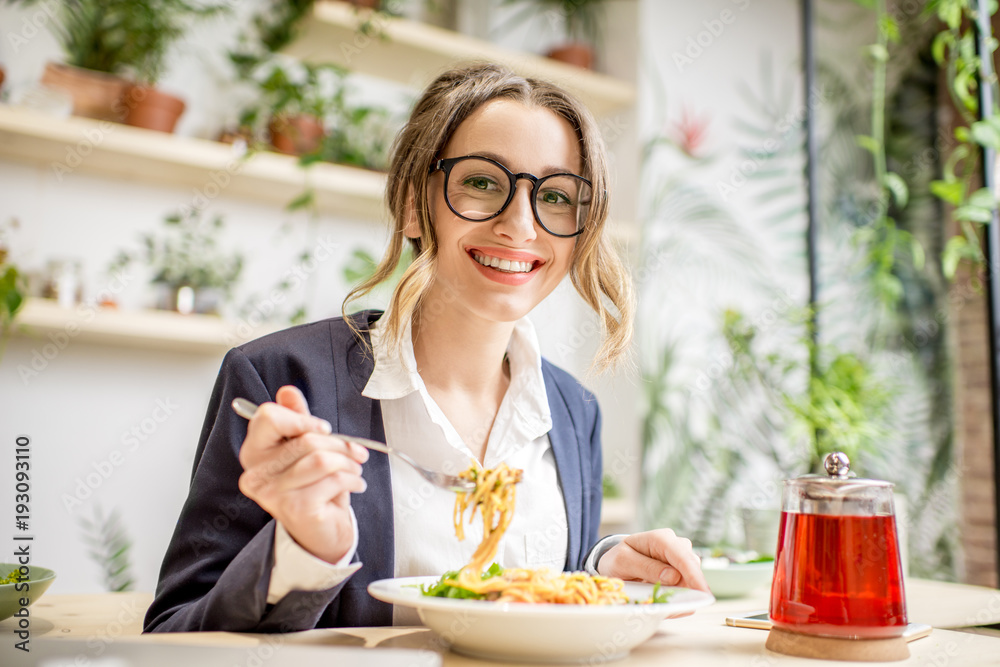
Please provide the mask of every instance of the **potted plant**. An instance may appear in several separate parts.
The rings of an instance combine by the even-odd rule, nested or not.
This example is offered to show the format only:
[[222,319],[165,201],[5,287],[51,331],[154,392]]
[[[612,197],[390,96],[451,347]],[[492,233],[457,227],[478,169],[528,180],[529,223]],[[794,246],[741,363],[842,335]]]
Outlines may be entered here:
[[[152,93],[150,87],[162,73],[167,50],[184,32],[190,20],[215,14],[226,8],[222,5],[199,5],[180,0],[154,0],[138,3],[127,0],[69,0],[58,4],[52,29],[63,50],[65,63],[47,63],[42,79],[43,85],[67,90],[74,100],[74,114],[106,120],[124,121],[141,126],[153,125],[158,129],[172,128],[174,123],[163,119],[163,112],[145,110],[163,100],[160,93]],[[175,99],[167,101],[170,115],[180,116],[184,106]],[[142,87],[131,92],[130,76],[142,82]],[[38,0],[19,0],[25,6],[37,4]]]
[[137,252],[121,251],[108,269],[112,271],[127,267],[134,262],[145,264],[153,273],[151,282],[161,289],[157,307],[186,314],[194,312],[217,314],[222,302],[229,297],[242,272],[244,259],[240,253],[225,253],[219,248],[218,235],[224,224],[221,215],[206,221],[199,210],[193,209],[187,212],[168,215],[164,220],[165,229],[161,235],[142,234],[142,250]]
[[129,65],[136,82],[129,87],[123,101],[127,111],[124,121],[130,125],[172,133],[186,106],[182,99],[164,92],[155,87],[165,68],[167,54],[173,44],[183,36],[192,21],[214,15],[226,10],[226,5],[199,5],[180,0],[151,0],[143,3],[128,2],[129,10],[128,32],[130,40],[142,45],[136,49],[136,60]]
[[[290,58],[276,54],[261,59],[251,68],[245,68],[244,78],[257,88],[258,100],[242,112],[239,121],[241,128],[259,141],[267,141],[279,152],[296,155],[318,152],[326,134],[326,122],[343,98],[342,90],[343,70],[335,65],[317,65],[302,63]],[[237,54],[230,54],[235,61]]]
[[587,69],[593,69],[595,48],[599,40],[599,28],[602,17],[604,0],[505,0],[505,4],[525,5],[519,12],[513,16],[512,20],[520,22],[541,14],[560,17],[564,27],[566,42],[550,50],[546,55],[550,58]]
[[[336,163],[383,171],[387,169],[389,148],[398,128],[397,120],[385,109],[368,106],[351,106],[341,102],[334,107],[333,120],[329,124],[333,129],[326,134],[315,159]],[[312,156],[306,156],[305,163],[311,162]]]

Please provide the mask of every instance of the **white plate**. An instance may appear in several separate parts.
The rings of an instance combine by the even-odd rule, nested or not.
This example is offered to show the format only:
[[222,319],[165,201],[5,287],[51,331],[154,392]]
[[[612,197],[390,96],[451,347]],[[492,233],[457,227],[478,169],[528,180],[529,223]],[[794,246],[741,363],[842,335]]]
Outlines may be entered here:
[[[368,585],[368,592],[378,600],[416,609],[423,623],[435,632],[442,644],[460,653],[479,658],[525,662],[594,663],[624,658],[633,648],[653,635],[661,621],[669,616],[691,611],[715,602],[710,593],[675,587],[676,592],[666,604],[568,605],[496,602],[432,597],[422,595],[418,585],[436,583],[440,577],[425,576],[379,580]],[[648,599],[653,587],[649,584],[625,583],[625,591],[632,600]]]

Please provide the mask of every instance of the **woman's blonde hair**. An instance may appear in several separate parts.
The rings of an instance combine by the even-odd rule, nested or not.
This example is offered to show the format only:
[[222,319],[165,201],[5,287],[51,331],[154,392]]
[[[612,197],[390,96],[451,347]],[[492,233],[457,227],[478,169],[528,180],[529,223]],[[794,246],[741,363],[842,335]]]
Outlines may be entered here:
[[593,364],[601,372],[627,358],[632,334],[635,304],[631,278],[603,231],[608,217],[608,171],[604,144],[595,120],[586,107],[562,89],[545,81],[523,77],[495,63],[478,63],[448,70],[428,86],[393,144],[386,198],[393,225],[388,250],[371,277],[350,291],[342,306],[346,321],[355,329],[353,321],[346,317],[348,303],[370,292],[393,274],[403,252],[407,222],[414,222],[420,229],[420,238],[410,238],[415,256],[393,293],[390,314],[384,324],[388,342],[395,349],[401,346],[406,324],[413,319],[422,298],[436,277],[437,244],[430,213],[428,189],[429,170],[460,124],[481,106],[499,98],[548,109],[571,124],[580,141],[583,175],[592,182],[593,200],[584,230],[577,238],[570,274],[574,287],[599,316],[603,340]]

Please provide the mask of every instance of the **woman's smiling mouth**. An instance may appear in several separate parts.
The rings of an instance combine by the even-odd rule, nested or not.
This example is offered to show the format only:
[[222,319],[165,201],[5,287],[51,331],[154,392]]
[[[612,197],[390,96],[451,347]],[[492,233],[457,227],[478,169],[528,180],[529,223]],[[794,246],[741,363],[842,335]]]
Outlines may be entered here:
[[498,258],[480,254],[474,251],[472,255],[474,259],[482,265],[503,271],[514,273],[526,273],[531,271],[534,265],[534,262],[525,262]]
[[492,248],[487,249],[473,248],[467,248],[467,253],[476,263],[481,273],[494,280],[506,284],[522,284],[534,276],[536,270],[546,262],[529,253]]

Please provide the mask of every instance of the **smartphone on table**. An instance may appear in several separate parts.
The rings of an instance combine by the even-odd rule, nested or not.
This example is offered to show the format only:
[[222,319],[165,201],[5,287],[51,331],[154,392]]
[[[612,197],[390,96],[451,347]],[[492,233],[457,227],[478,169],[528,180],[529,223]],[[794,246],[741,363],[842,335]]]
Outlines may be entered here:
[[[768,630],[772,627],[769,618],[769,613],[765,611],[744,616],[736,617],[726,617],[726,624],[732,626]],[[904,631],[902,636],[908,642],[927,636],[931,633],[932,627],[926,624],[914,623],[909,623]]]

